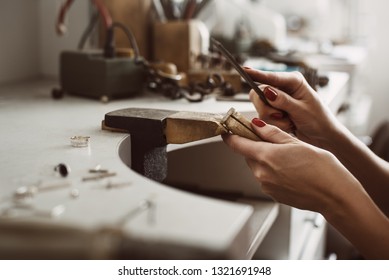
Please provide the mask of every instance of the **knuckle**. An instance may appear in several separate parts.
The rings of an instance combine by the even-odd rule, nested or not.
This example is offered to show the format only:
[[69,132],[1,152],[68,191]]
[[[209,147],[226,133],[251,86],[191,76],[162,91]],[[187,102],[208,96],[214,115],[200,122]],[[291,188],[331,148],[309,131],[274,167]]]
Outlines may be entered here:
[[265,195],[270,196],[271,196],[272,193],[271,190],[270,186],[267,184],[262,184],[261,186],[261,190]]
[[289,95],[285,94],[281,94],[283,95],[279,95],[279,98],[277,98],[278,105],[283,108],[288,108],[290,105],[291,101]]
[[272,159],[270,154],[269,156],[269,153],[264,153],[261,158],[261,162],[262,164],[266,164],[267,166],[271,166]]
[[271,116],[273,112],[274,111],[267,106],[262,105],[261,108],[261,110],[259,110],[258,115],[259,117],[267,123],[273,119]]
[[233,135],[226,135],[223,139],[224,141],[231,150],[235,153],[237,152],[237,147],[235,142],[233,138]]
[[305,87],[306,80],[304,76],[301,72],[295,71],[291,73],[293,74],[292,75],[293,83],[294,84],[296,85],[294,91],[295,92],[302,88],[304,85]]
[[[239,153],[239,151],[237,145],[233,139],[229,142],[229,145],[231,149],[234,153]],[[229,137],[232,138],[232,137],[233,136]]]
[[261,181],[262,175],[263,173],[261,169],[257,168],[253,171],[253,173],[254,177],[259,181]]
[[277,192],[277,188],[274,184],[270,183],[262,182],[260,188],[262,193],[267,196],[277,201],[277,196],[278,198]]
[[301,72],[297,71],[294,71],[290,74],[292,74],[292,77],[296,80],[294,81],[301,82],[305,79],[303,74]]
[[280,133],[280,131],[277,127],[273,126],[269,126],[268,132],[266,134],[267,137],[271,139],[275,137],[276,136]]
[[266,184],[270,183],[271,180],[270,179],[267,172],[263,169],[261,168],[257,168],[253,173],[254,177],[262,184]]

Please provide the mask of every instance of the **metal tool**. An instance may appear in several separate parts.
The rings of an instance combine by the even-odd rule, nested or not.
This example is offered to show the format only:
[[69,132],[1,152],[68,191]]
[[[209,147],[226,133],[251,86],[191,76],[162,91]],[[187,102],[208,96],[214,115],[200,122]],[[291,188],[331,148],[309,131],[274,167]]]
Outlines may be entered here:
[[19,204],[14,204],[5,209],[0,210],[0,219],[7,218],[13,218],[28,217],[32,216],[44,218],[56,218],[60,216],[64,213],[66,207],[62,205],[58,205],[52,208],[47,210],[45,209],[38,209],[31,205]]
[[196,10],[197,2],[197,0],[187,0],[184,6],[183,19],[186,20],[192,19],[194,14]]
[[263,92],[247,73],[244,70],[239,64],[230,52],[219,42],[213,38],[211,38],[211,40],[213,44],[225,57],[237,71],[241,76],[257,94],[259,97],[266,105],[271,106],[265,96]]
[[198,5],[197,3],[196,9],[193,15],[194,19],[195,18],[200,14],[200,12],[204,10],[205,8],[212,0],[202,0]]
[[166,22],[167,20],[165,13],[165,12],[161,3],[159,0],[153,0],[152,3],[155,11],[158,17],[161,22]]
[[153,0],[153,6],[156,13],[160,21],[162,22],[174,20],[188,20],[196,18],[201,11],[212,1],[210,0],[200,0],[202,1],[196,0]]
[[22,186],[16,189],[13,195],[14,200],[19,200],[33,197],[39,193],[47,192],[57,190],[61,190],[70,187],[71,184],[68,182],[59,182],[57,183],[43,185],[40,183],[36,185]]
[[148,211],[148,218],[147,220],[149,224],[153,224],[155,221],[155,203],[148,199],[147,199],[140,201],[140,202],[136,207],[132,209],[116,223],[117,227],[121,228],[125,226],[126,224],[127,223],[137,216],[143,212]]
[[110,177],[116,176],[116,173],[114,172],[108,172],[104,173],[100,173],[96,175],[92,176],[83,177],[82,180],[83,182],[90,181],[94,181],[99,180]]

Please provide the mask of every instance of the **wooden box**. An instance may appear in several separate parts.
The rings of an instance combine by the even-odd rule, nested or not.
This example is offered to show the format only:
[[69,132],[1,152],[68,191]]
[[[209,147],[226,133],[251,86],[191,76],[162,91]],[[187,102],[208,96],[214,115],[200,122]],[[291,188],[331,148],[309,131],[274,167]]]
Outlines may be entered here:
[[153,35],[153,59],[157,61],[174,63],[176,65],[179,72],[187,72],[192,68],[196,61],[198,55],[204,52],[204,46],[209,44],[209,34],[206,29],[204,33],[204,26],[202,22],[195,20],[191,20],[187,21],[172,21],[164,23],[158,22],[154,24]]
[[[104,2],[111,14],[114,21],[120,22],[128,27],[134,35],[135,38],[139,47],[141,56],[150,59],[151,55],[151,32],[152,28],[150,16],[150,12],[152,0],[104,0]],[[130,45],[129,41],[125,34],[122,30],[115,30],[115,42],[117,47],[124,47],[128,48]],[[104,31],[100,39],[105,40]]]

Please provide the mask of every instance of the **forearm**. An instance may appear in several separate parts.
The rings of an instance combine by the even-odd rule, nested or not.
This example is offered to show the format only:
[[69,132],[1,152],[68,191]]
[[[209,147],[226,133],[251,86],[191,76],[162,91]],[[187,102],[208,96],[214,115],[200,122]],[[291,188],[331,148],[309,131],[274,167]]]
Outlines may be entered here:
[[324,144],[326,149],[333,153],[352,174],[357,178],[374,201],[388,216],[389,212],[389,164],[377,156],[363,143],[345,128],[338,124],[334,129],[328,142]]
[[330,224],[331,224],[341,232],[360,252],[363,256],[369,259],[389,259],[389,221],[375,205],[364,191],[353,188],[353,192],[351,192],[347,195],[343,195],[337,202],[331,204],[326,211],[322,213]]

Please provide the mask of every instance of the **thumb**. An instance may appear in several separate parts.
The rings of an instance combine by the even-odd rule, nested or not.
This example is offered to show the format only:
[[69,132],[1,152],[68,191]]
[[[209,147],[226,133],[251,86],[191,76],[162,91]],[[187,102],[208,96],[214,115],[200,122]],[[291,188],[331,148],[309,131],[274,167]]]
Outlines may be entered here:
[[255,117],[252,121],[252,127],[255,133],[262,139],[267,142],[277,144],[283,144],[292,143],[296,142],[296,139],[289,134],[283,131],[277,127],[272,125],[266,124],[263,120],[256,118]]

